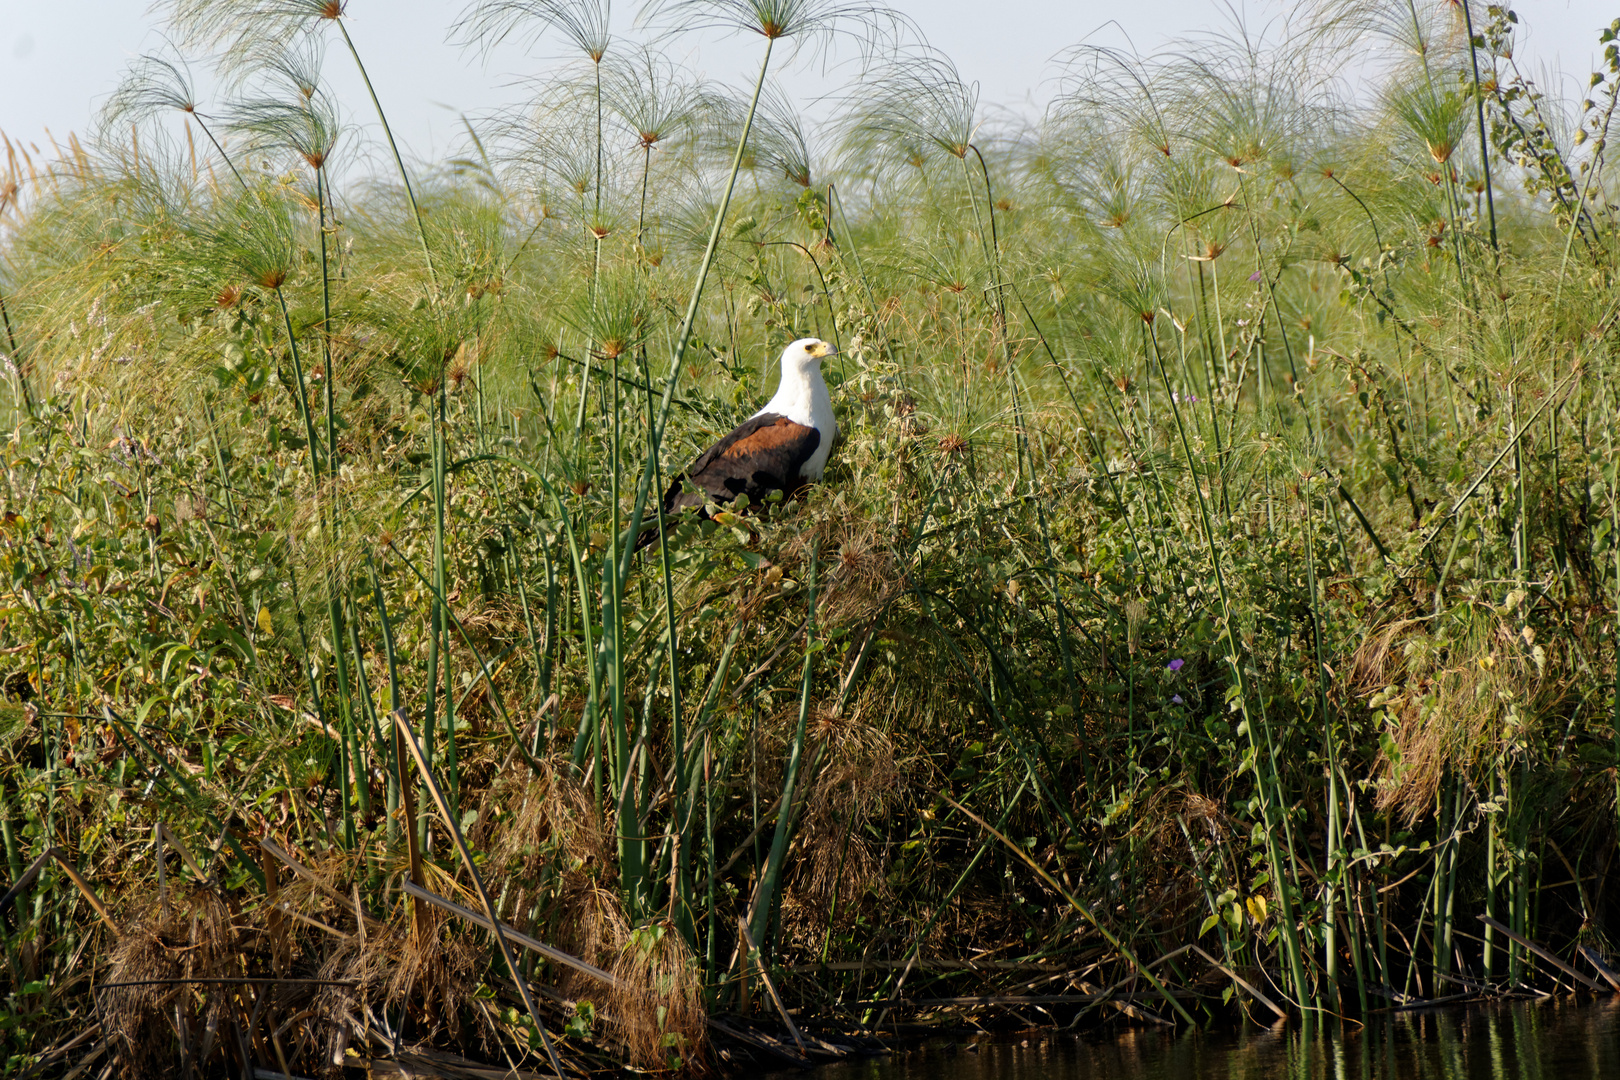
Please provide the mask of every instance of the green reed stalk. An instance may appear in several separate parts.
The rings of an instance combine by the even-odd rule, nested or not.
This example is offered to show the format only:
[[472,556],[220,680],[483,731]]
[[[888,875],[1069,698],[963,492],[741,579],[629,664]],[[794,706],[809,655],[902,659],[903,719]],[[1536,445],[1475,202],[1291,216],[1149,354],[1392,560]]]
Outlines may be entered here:
[[1476,107],[1476,121],[1481,159],[1484,176],[1484,192],[1488,215],[1490,244],[1497,260],[1497,269],[1500,274],[1500,252],[1492,186],[1491,165],[1483,103],[1484,97],[1481,87],[1476,40],[1471,14],[1471,2],[1462,3],[1465,28],[1468,36],[1473,95]]
[[[35,405],[33,395],[27,377],[23,358],[18,347],[5,299],[4,291],[0,289],[0,323],[5,331],[18,387],[26,410],[29,416],[35,415]],[[4,202],[0,200],[0,209],[4,208]]]
[[319,456],[319,443],[309,407],[305,378],[295,332],[291,321],[289,308],[282,288],[277,287],[274,291],[278,301],[288,343],[295,384],[292,390],[304,428],[308,445],[312,476],[318,478],[321,472],[321,464]]
[[[467,630],[441,595],[435,598],[442,604],[452,629],[457,633],[479,667],[480,673],[489,692],[491,703],[513,743],[513,749],[534,771],[538,771],[536,764],[529,756],[524,747],[520,732],[514,723],[488,664]],[[436,593],[436,587],[390,543],[390,549],[400,556],[403,564],[430,593]],[[447,700],[447,710],[451,703]]]
[[[671,808],[669,821],[672,839],[670,903],[673,907],[679,894],[683,916],[679,923],[689,942],[695,944],[695,930],[690,921],[691,897],[687,896],[690,845],[687,839],[691,825],[690,812],[683,818],[681,810],[686,794],[686,736],[678,649],[679,635],[674,593],[673,572],[668,543],[667,523],[661,513],[657,522],[660,579],[666,616],[666,649],[670,697]],[[649,431],[653,420],[653,403],[644,350],[641,354],[642,384],[647,387],[645,402]],[[663,489],[665,479],[660,469],[657,478],[657,489]]]
[[[1497,915],[1497,887],[1500,881],[1497,868],[1500,857],[1499,844],[1498,813],[1486,815],[1485,891],[1484,904],[1486,916],[1494,920]],[[1484,927],[1482,954],[1482,966],[1485,977],[1489,979],[1495,976],[1497,969],[1496,932],[1489,922]],[[1499,769],[1492,772],[1492,800],[1501,799],[1501,778]]]
[[[768,70],[775,37],[767,37],[767,45],[736,149],[728,178],[675,342],[671,351],[670,369],[666,378],[656,422],[650,431],[647,455],[637,489],[628,531],[630,538],[638,536],[645,512],[649,489],[656,469],[664,431],[668,422],[685,352],[692,335],[704,286],[715,256],[726,215],[743,161],[746,147]],[[633,540],[624,547],[618,578],[621,583],[627,575],[628,563],[634,548]]]
[[[1615,674],[1611,707],[1611,724],[1614,736],[1613,751],[1616,764],[1615,788],[1617,817],[1620,817],[1620,468],[1612,464],[1620,460],[1616,458],[1614,446],[1614,419],[1611,415],[1605,426],[1607,458],[1611,465],[1607,488],[1610,499],[1610,545],[1615,576],[1615,590],[1614,601],[1616,616],[1614,631]],[[1604,404],[1608,404],[1608,396],[1606,392]]]
[[338,474],[338,448],[335,409],[335,391],[331,344],[332,319],[326,219],[327,192],[324,167],[315,168],[317,183],[317,204],[323,314],[321,333],[324,362],[324,387],[326,430],[327,464],[328,474],[335,479]]
[[1323,730],[1326,761],[1327,815],[1325,845],[1324,949],[1325,959],[1324,968],[1333,1006],[1339,1008],[1340,1002],[1336,915],[1338,892],[1348,873],[1343,846],[1337,778],[1338,759],[1335,733],[1325,689],[1330,675],[1323,648],[1323,616],[1315,566],[1315,531],[1311,495],[1306,491],[1305,498],[1307,587],[1309,591],[1319,721]]
[[[429,408],[430,425],[431,483],[434,507],[432,556],[434,591],[430,600],[425,707],[425,722],[422,735],[422,751],[430,765],[436,760],[440,686],[439,680],[440,653],[444,640],[445,613],[441,598],[445,595],[443,570],[445,562],[445,535],[442,479],[446,469],[446,449],[443,436],[444,416],[441,402],[445,375],[441,364],[440,385]],[[453,691],[448,673],[444,683],[444,696],[448,698]],[[443,665],[448,672],[452,665],[446,656]],[[425,818],[426,795],[424,791],[422,812]]]
[[[344,620],[348,636],[348,647],[352,650],[355,660],[355,683],[359,691],[360,709],[368,723],[374,752],[385,755],[383,731],[365,668],[363,647],[359,637],[357,620],[352,614]],[[358,753],[359,736],[357,736],[355,780],[360,811],[363,816],[369,816],[372,810],[368,775],[363,756]]]
[[[1521,758],[1518,781],[1515,785],[1513,805],[1515,820],[1513,896],[1511,912],[1515,930],[1523,937],[1531,937],[1530,840],[1534,809],[1529,795],[1530,764],[1527,758]],[[1527,950],[1515,943],[1510,953],[1510,976],[1516,985],[1524,980],[1530,960]]]
[[1436,970],[1439,975],[1449,975],[1452,967],[1454,947],[1455,910],[1458,886],[1457,869],[1460,855],[1462,823],[1467,786],[1462,777],[1454,776],[1452,782],[1452,803],[1449,816],[1451,828],[1445,852],[1445,870],[1443,878],[1443,903],[1437,905],[1436,915],[1438,920],[1436,946]]
[[221,145],[199,115],[194,111],[187,115],[187,121],[195,120],[230,171],[245,192],[248,187],[245,180]]
[[[623,589],[616,577],[621,567],[618,559],[621,461],[621,417],[618,350],[610,359],[611,392],[610,467],[610,542],[602,559],[603,603],[603,647],[606,651],[609,698],[609,721],[613,751],[610,789],[620,792],[617,809],[620,886],[632,919],[639,918],[645,898],[646,881],[645,842],[639,826],[639,793],[632,779],[631,738],[625,720],[626,694],[625,685]],[[633,540],[625,539],[625,548],[633,548]]]
[[364,65],[343,21],[339,18],[335,20],[365,85],[382,127],[415,219],[425,264],[433,283],[437,286],[437,276],[425,227],[425,222],[408,174],[390,126]]
[[[329,615],[332,620],[334,670],[339,680],[338,692],[342,818],[346,843],[352,846],[356,839],[350,803],[352,752],[352,720],[349,710],[350,702],[344,662],[345,645],[339,618],[335,610],[336,599],[333,591],[329,600]],[[287,338],[295,383],[294,394],[307,439],[312,478],[317,485],[322,471],[313,419],[307,398],[307,390],[296,337],[284,291],[279,285],[275,290]],[[321,695],[307,661],[304,665],[317,712],[325,724],[325,712]],[[313,655],[299,610],[297,622],[306,657]],[[329,461],[336,448],[329,446],[326,451]]]
[[[383,593],[380,574],[372,558],[368,553],[367,564],[371,579],[374,602],[381,631],[388,677],[388,712],[392,714],[403,707],[392,627]],[[391,848],[397,841],[397,814],[400,808],[404,791],[404,776],[401,763],[394,751],[395,739],[385,737],[382,750],[388,769],[387,807],[388,811],[388,837]],[[416,829],[416,822],[405,822],[406,829]]]
[[717,945],[716,922],[717,918],[716,883],[712,782],[712,770],[713,762],[711,738],[705,733],[702,763],[702,773],[704,816],[704,846],[706,865],[706,880],[707,931],[705,938],[705,980],[712,1001],[717,973],[716,964],[716,949]]
[[[1250,748],[1250,768],[1254,771],[1261,794],[1260,803],[1272,880],[1275,885],[1281,924],[1292,985],[1299,1008],[1304,1009],[1309,998],[1300,944],[1282,858],[1277,846],[1275,813],[1285,806],[1275,760],[1268,750],[1269,769],[1263,770],[1260,765],[1261,743],[1255,732],[1255,720],[1249,708],[1249,689],[1238,647],[1233,606],[1220,562],[1219,550],[1190,442],[1162,362],[1158,366],[1174,419],[1188,473],[1195,495],[1210,562],[1216,580],[1222,615],[1222,633],[1227,645],[1227,661],[1233,673],[1237,698]],[[1270,733],[1268,728],[1263,735],[1269,748]]]
[[[1373,928],[1376,941],[1379,982],[1386,996],[1392,998],[1393,991],[1389,978],[1390,964],[1388,959],[1386,925],[1379,908],[1379,893],[1370,873],[1362,882],[1362,890],[1370,890],[1369,904],[1371,912],[1370,917],[1366,908],[1360,908],[1362,893],[1358,891],[1358,908],[1364,922],[1370,922]],[[1349,809],[1349,819],[1354,828],[1358,847],[1363,853],[1371,850],[1360,812],[1352,803]],[[1348,779],[1341,768],[1339,778],[1342,786],[1347,791],[1351,790]],[[1363,1014],[1365,1015],[1365,991],[1363,987]],[[1369,955],[1368,962],[1370,968],[1374,958]]]
[[[354,710],[347,665],[340,573],[329,570],[327,576],[327,606],[333,653],[341,731],[361,812],[370,814],[369,786],[365,781],[365,771],[359,755],[359,741],[355,734]],[[328,192],[324,165],[315,168],[317,183],[317,206],[323,316],[321,331],[324,366],[324,396],[326,431],[326,462],[329,487],[336,484],[339,474],[339,457],[335,403],[335,383],[331,348],[332,314],[326,219]],[[345,795],[343,811],[346,839],[352,846],[357,840],[348,800]],[[335,546],[338,539],[338,525],[335,514],[322,513],[330,539]],[[318,471],[313,479],[318,486],[320,479]],[[361,655],[356,649],[357,663]]]
[[751,906],[750,933],[763,950],[771,949],[765,933],[771,924],[774,905],[779,892],[792,821],[796,808],[794,803],[806,735],[812,688],[814,660],[820,650],[815,638],[815,624],[819,560],[819,548],[813,544],[807,582],[807,612],[804,630],[804,658],[802,668],[797,724],[784,775],[773,841]]
[[[510,585],[517,590],[536,678],[537,699],[543,703],[549,698],[549,681],[543,677],[546,654],[541,647],[529,598],[526,577],[510,526],[503,523],[501,531],[505,546]],[[531,753],[538,752],[539,729],[537,725],[536,745],[531,747]],[[550,615],[548,598],[548,616]]]
[[1197,272],[1199,339],[1203,346],[1207,366],[1205,379],[1207,404],[1222,481],[1221,513],[1228,513],[1229,501],[1225,478],[1226,468],[1226,454],[1222,447],[1217,398],[1225,389],[1220,376],[1221,365],[1217,361],[1215,341],[1210,337],[1209,318],[1209,302],[1204,259],[1193,262]]

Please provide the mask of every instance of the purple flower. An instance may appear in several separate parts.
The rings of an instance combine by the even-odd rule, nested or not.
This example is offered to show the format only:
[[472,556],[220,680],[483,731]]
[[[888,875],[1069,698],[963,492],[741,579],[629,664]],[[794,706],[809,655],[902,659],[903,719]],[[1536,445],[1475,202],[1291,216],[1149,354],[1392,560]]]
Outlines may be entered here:
[[1167,668],[1172,672],[1178,672],[1184,666],[1185,662],[1182,658],[1177,658],[1170,661]]
[[1252,282],[1257,282],[1261,280],[1261,274],[1258,270],[1249,276],[1248,280]]
[[1171,702],[1174,704],[1179,705],[1183,704],[1183,700],[1180,695],[1173,695]]

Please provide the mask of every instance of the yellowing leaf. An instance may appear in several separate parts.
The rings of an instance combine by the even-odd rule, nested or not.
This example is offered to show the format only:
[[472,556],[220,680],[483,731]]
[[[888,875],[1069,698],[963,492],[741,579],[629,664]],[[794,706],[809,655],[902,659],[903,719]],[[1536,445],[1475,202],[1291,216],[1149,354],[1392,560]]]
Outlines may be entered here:
[[268,635],[273,633],[273,624],[270,612],[267,606],[261,606],[257,615],[257,624],[261,633]]
[[1245,903],[1250,916],[1256,924],[1262,924],[1266,921],[1268,914],[1268,906],[1265,897],[1257,894],[1248,898]]

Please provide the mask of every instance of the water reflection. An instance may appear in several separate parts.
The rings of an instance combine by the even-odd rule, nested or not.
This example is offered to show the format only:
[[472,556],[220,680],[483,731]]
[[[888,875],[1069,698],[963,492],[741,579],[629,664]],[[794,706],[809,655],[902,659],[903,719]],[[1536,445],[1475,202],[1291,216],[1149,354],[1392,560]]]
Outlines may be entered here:
[[1620,1079],[1620,1002],[1611,999],[1595,1002],[1521,1002],[1375,1018],[1364,1028],[1334,1025],[1308,1032],[1296,1026],[1235,1032],[1170,1034],[1146,1030],[1127,1030],[1106,1038],[1062,1036],[1018,1042],[983,1042],[972,1052],[957,1045],[930,1046],[901,1058],[830,1067],[817,1073],[818,1080],[1003,1080],[1286,1080],[1581,1080],[1606,1077]]

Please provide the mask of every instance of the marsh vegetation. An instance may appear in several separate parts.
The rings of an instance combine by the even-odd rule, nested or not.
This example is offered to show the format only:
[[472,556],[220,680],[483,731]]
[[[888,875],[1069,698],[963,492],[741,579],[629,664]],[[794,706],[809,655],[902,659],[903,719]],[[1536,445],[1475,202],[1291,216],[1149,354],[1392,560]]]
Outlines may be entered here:
[[[892,12],[829,0],[662,0],[646,10],[646,40],[724,28],[757,57],[758,81],[739,92],[706,83],[611,22],[594,0],[481,0],[450,31],[475,48],[524,35],[555,62],[525,105],[470,125],[464,157],[413,163],[395,150],[383,101],[332,101],[322,67],[365,60],[337,0],[175,0],[164,7],[175,51],[136,62],[94,136],[47,153],[8,142],[0,246],[8,436],[0,559],[0,828],[5,858],[6,1070],[315,1075],[412,1046],[546,1069],[714,1067],[708,1018],[794,1010],[805,1027],[868,1032],[980,995],[1025,1015],[1198,1024],[1362,1014],[1416,1000],[1585,985],[1616,910],[1620,680],[1616,209],[1604,165],[1620,76],[1615,23],[1582,100],[1552,96],[1513,61],[1517,17],[1503,4],[1323,1],[1291,25],[1234,26],[1146,59],[1082,46],[1061,55],[1062,92],[1038,124],[987,116],[974,86]],[[823,337],[841,434],[824,483],[761,514],[657,519],[669,478],[771,394],[783,344]],[[784,65],[834,42],[860,72],[812,125]],[[368,130],[384,168],[357,166]]]

